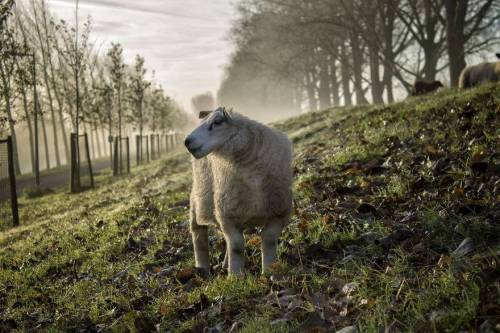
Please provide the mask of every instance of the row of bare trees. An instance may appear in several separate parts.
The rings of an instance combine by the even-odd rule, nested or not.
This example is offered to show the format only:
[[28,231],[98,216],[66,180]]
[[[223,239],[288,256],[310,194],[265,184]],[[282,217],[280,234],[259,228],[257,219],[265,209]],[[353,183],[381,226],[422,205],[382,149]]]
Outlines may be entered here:
[[42,153],[45,157],[45,169],[69,162],[69,131],[88,134],[95,159],[111,154],[109,140],[114,136],[120,137],[133,131],[167,132],[184,126],[187,121],[185,114],[174,100],[167,96],[162,88],[146,70],[144,58],[138,55],[132,65],[125,64],[122,45],[113,43],[107,51],[102,50],[102,46],[91,39],[91,19],[87,18],[82,24],[78,24],[78,4],[75,13],[76,20],[74,25],[64,20],[58,20],[49,12],[45,1],[32,1],[25,7],[15,6],[13,1],[2,1],[0,8],[0,136],[11,135],[14,141],[16,165],[16,171],[20,173],[17,132],[26,129],[29,137],[31,168],[35,167],[35,142],[38,137],[35,133],[39,123],[41,128]]
[[482,52],[486,54],[499,45],[500,1],[496,0],[248,0],[241,0],[238,5],[239,19],[233,28],[232,38],[236,45],[236,50],[226,70],[226,75],[217,97],[224,103],[244,107],[252,99],[261,108],[267,103],[282,104],[284,99],[288,109],[292,103],[296,109],[316,110],[338,105],[391,102],[410,88],[415,79],[434,80],[438,77],[444,80],[451,86],[457,86],[460,73],[466,64],[465,60],[470,56],[474,57]]

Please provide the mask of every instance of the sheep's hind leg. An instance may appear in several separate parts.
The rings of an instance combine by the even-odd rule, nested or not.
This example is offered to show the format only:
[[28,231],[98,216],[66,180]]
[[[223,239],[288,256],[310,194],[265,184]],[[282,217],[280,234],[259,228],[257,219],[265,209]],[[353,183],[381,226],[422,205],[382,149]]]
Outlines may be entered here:
[[245,262],[244,253],[244,244],[243,231],[232,223],[230,221],[225,223],[221,223],[222,228],[226,242],[226,249],[228,265],[228,270],[229,274],[237,275],[241,275],[243,272]]
[[207,274],[209,273],[209,253],[208,232],[208,228],[209,227],[197,224],[195,213],[191,211],[190,229],[191,231],[195,257],[195,264],[196,268],[202,271],[202,273]]
[[277,261],[277,249],[278,239],[285,225],[285,221],[278,219],[274,219],[269,222],[263,229],[261,233],[262,243],[261,241],[262,259],[262,274],[268,271],[270,266]]

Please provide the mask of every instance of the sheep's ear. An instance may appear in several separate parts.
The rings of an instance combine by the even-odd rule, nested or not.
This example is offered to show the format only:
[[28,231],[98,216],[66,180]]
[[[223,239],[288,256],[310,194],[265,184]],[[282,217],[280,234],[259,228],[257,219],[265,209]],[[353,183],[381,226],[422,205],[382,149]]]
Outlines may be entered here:
[[203,119],[207,117],[209,114],[213,112],[214,111],[200,111],[199,114],[199,119]]
[[223,112],[223,114],[226,120],[231,121],[232,119],[231,114],[230,116],[230,111],[231,113],[232,109],[228,112],[224,107]]
[[500,58],[500,53],[496,53],[496,56],[499,60]]

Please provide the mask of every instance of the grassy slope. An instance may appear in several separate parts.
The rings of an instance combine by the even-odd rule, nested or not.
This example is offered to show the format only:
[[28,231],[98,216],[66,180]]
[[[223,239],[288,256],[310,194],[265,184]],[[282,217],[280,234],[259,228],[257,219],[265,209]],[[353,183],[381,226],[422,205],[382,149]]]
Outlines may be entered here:
[[99,331],[201,331],[208,327],[214,332],[236,329],[243,332],[290,331],[333,331],[353,324],[362,332],[377,332],[381,329],[414,332],[472,330],[500,324],[499,246],[500,224],[500,88],[497,84],[466,92],[445,91],[431,97],[412,99],[386,107],[343,108],[308,114],[275,125],[287,132],[295,143],[295,214],[282,239],[280,250],[281,263],[275,266],[272,278],[259,276],[259,240],[253,233],[247,236],[248,276],[238,279],[226,278],[220,266],[223,256],[221,235],[214,231],[211,239],[214,274],[206,280],[195,275],[187,223],[187,201],[190,181],[189,160],[185,152],[177,152],[166,159],[135,171],[131,177],[112,181],[101,176],[98,189],[75,195],[57,193],[33,200],[21,199],[24,226],[0,233],[0,330]]

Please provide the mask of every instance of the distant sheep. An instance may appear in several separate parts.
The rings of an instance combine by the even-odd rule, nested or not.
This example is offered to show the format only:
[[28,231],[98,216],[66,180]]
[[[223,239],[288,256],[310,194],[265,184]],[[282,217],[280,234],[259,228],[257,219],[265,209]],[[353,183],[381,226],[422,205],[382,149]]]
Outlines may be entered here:
[[[462,72],[459,79],[459,86],[461,89],[465,89],[480,85],[485,83],[492,82],[500,82],[500,61],[490,63],[486,62],[482,63],[472,66],[466,67]],[[497,53],[496,55],[500,60],[500,54]]]
[[413,83],[412,90],[412,94],[413,96],[422,95],[435,91],[440,88],[444,86],[443,85],[440,81],[434,81],[432,82],[417,80]]
[[262,227],[262,272],[267,271],[270,265],[277,260],[277,242],[282,230],[289,222],[292,206],[292,173],[291,169],[292,153],[291,143],[285,134],[236,113],[228,112],[223,107],[209,113],[200,113],[200,118],[205,118],[202,122],[185,140],[185,145],[192,155],[193,183],[190,201],[190,225],[194,249],[196,267],[207,274],[209,270],[208,224],[217,225],[223,232],[227,247],[225,263],[230,274],[242,274],[244,266],[244,246],[243,229],[250,227]]

